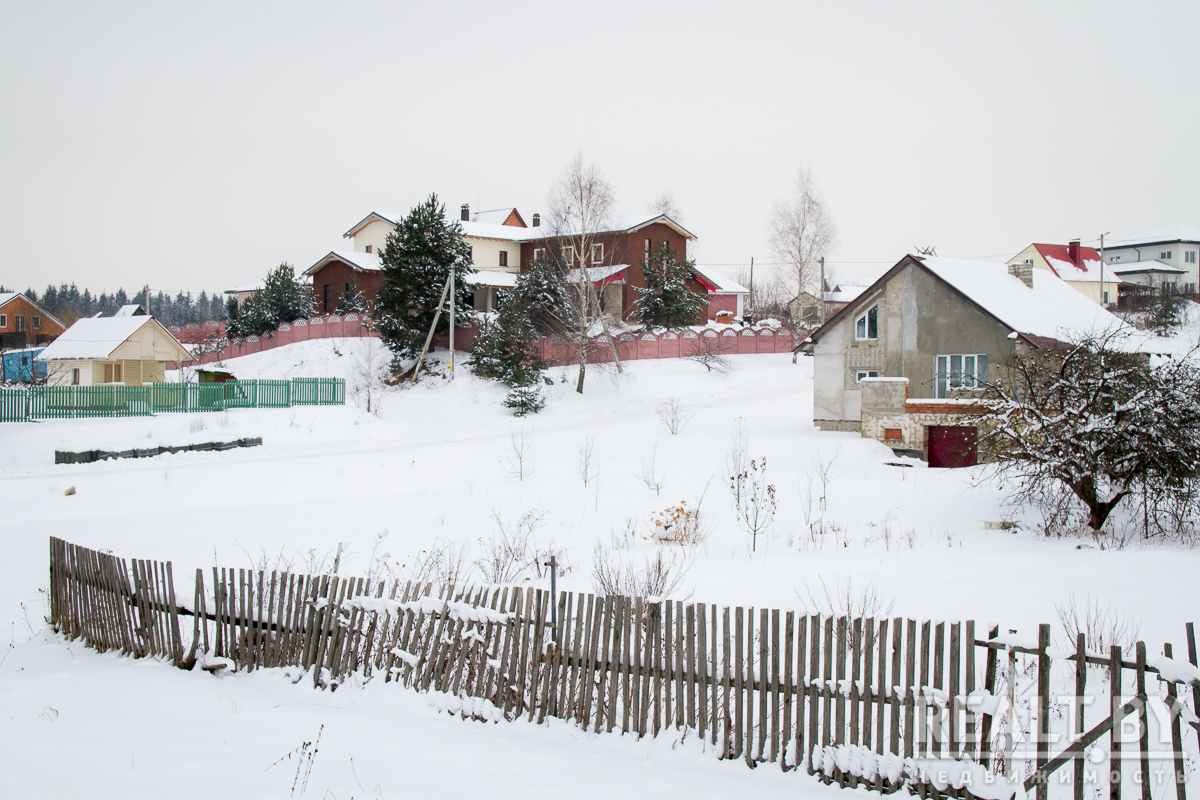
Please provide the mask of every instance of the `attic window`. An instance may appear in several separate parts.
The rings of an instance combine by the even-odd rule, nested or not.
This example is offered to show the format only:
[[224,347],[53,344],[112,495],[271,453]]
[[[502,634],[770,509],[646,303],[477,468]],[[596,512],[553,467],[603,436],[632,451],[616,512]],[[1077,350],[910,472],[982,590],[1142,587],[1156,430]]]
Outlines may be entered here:
[[856,340],[876,340],[878,337],[878,304],[874,304],[864,313],[857,318],[855,324],[855,336]]
[[373,245],[366,245],[365,248],[365,252],[369,254],[373,253]]

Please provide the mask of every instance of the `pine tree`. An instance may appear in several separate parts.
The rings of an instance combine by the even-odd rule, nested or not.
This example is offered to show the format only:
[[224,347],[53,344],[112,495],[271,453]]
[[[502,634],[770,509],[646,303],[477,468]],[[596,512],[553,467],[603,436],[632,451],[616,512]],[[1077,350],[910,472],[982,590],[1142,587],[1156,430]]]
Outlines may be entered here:
[[528,306],[520,295],[514,292],[505,297],[494,319],[488,321],[482,320],[472,349],[472,362],[475,374],[485,378],[497,380],[513,388],[533,387],[541,383],[543,373],[548,365],[533,349],[540,336],[528,315]]
[[643,326],[647,328],[679,329],[697,323],[707,304],[707,299],[689,288],[686,281],[694,275],[694,261],[680,260],[676,251],[668,242],[663,241],[652,250],[648,263],[641,262],[646,288],[636,287],[639,296],[634,306]]
[[[375,314],[377,326],[386,344],[398,358],[418,356],[434,318],[444,285],[453,269],[456,276],[456,306],[466,308],[468,290],[463,279],[471,273],[468,246],[463,239],[460,223],[446,221],[444,205],[439,203],[436,194],[432,194],[425,202],[412,209],[388,237],[380,258],[384,282],[377,296]],[[443,314],[438,329],[448,331],[448,316]]]
[[283,323],[311,316],[313,312],[313,298],[308,286],[296,278],[293,267],[286,263],[282,263],[264,277],[263,288],[256,291],[238,307],[235,300],[231,298],[227,306],[228,317],[227,331],[230,338],[239,339],[273,330]]

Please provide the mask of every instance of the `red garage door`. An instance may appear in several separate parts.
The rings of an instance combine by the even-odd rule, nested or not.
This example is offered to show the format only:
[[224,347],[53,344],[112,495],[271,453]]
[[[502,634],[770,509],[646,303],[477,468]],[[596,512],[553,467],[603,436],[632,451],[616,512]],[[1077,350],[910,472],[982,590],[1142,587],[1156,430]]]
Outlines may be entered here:
[[930,467],[951,468],[973,466],[977,464],[977,429],[972,426],[929,426],[928,431],[928,463]]

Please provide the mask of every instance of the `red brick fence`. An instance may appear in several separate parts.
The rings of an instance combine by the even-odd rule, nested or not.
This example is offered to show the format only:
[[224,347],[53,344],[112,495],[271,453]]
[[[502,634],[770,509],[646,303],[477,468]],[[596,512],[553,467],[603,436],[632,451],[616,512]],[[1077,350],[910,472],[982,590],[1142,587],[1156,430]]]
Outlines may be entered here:
[[[689,357],[707,352],[729,355],[790,352],[799,340],[788,330],[762,326],[740,328],[732,326],[656,333],[647,331],[622,333],[614,337],[617,355],[623,360]],[[306,340],[339,337],[379,336],[370,328],[370,320],[357,313],[298,320],[280,325],[276,330],[250,337],[199,357],[199,363],[206,364],[260,352]],[[578,362],[578,358],[570,342],[559,336],[541,338],[537,345],[538,355],[559,366]],[[606,339],[596,338],[589,351],[589,361],[604,362],[613,360],[612,348]],[[472,327],[456,329],[455,350],[470,351],[477,331]],[[435,338],[436,346],[447,347],[446,334]]]

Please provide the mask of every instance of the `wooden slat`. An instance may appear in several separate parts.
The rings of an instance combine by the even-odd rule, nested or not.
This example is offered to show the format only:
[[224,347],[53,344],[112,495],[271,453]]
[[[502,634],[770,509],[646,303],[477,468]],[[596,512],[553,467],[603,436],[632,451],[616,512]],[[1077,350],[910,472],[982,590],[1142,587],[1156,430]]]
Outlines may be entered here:
[[879,702],[873,691],[874,663],[874,653],[877,645],[876,622],[872,616],[863,621],[863,628],[861,645],[862,655],[862,683],[863,691],[861,695],[862,705],[861,742],[866,748],[871,748],[873,743],[874,708]]
[[904,711],[904,747],[903,756],[906,758],[914,756],[914,739],[915,705],[914,692],[919,690],[915,669],[917,646],[917,629],[915,620],[908,619],[906,623],[905,670],[902,688]]
[[[704,735],[704,727],[702,722],[704,705],[702,683],[697,656],[697,650],[704,653],[703,640],[696,626],[696,605],[690,603],[685,606],[685,665],[684,669],[686,684],[686,717],[683,723],[687,728],[696,730],[703,741]],[[699,704],[699,714],[696,712]],[[701,621],[703,616],[701,611]]]
[[745,674],[746,674],[744,641],[745,637],[745,615],[742,607],[736,607],[735,612],[733,678],[734,699],[735,703],[733,719],[734,726],[733,735],[733,750],[732,757],[740,757],[745,749],[745,716],[746,712],[745,693]]
[[[694,671],[687,668],[687,653],[691,648],[692,639],[689,634],[687,647],[685,648],[684,604],[680,601],[675,601],[674,652],[675,696],[675,712],[674,723],[677,728],[685,726],[687,717],[691,713],[692,706],[688,699],[693,689]],[[694,724],[689,726],[694,728]]]
[[948,710],[948,741],[950,758],[958,760],[961,756],[961,746],[958,733],[958,698],[960,693],[961,657],[961,623],[952,623],[950,629],[950,644],[948,664],[947,689],[949,695]]
[[734,656],[731,646],[731,633],[729,608],[724,606],[721,610],[721,644],[722,648],[721,675],[721,686],[722,690],[721,705],[721,758],[730,758],[734,756],[733,745],[734,740],[732,727],[733,719],[732,711],[733,695],[732,673],[734,669],[733,660]]

